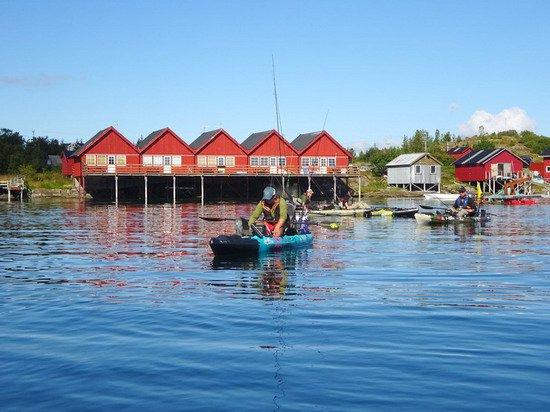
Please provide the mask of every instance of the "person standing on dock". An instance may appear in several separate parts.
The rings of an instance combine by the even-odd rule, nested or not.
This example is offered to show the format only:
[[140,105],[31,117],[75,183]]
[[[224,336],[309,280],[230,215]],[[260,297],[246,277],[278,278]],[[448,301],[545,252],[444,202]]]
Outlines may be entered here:
[[455,217],[460,218],[467,216],[475,216],[477,211],[477,207],[474,200],[471,196],[467,194],[465,187],[461,186],[459,190],[459,196],[456,200],[453,207],[451,209],[452,213]]
[[268,185],[264,190],[262,200],[257,205],[249,220],[249,226],[253,225],[259,217],[263,214],[266,234],[276,237],[281,237],[286,229],[288,218],[288,207],[286,202],[283,198],[278,196],[275,189]]

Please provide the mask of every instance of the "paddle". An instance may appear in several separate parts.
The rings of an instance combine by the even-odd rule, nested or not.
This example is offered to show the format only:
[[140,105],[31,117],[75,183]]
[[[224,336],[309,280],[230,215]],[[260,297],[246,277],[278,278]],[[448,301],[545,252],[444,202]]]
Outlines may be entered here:
[[[332,229],[339,229],[339,224],[336,222],[318,222],[308,221],[307,224],[310,225],[315,225],[324,227]],[[199,216],[200,219],[211,222],[226,221],[234,221],[238,218],[229,218],[215,217],[203,216]],[[241,217],[242,218],[240,218],[243,222],[247,220]]]

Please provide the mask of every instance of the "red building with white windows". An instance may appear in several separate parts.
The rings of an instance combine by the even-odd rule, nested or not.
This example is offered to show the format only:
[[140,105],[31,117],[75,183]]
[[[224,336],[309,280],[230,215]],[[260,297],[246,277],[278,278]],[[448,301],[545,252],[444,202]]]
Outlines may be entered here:
[[195,166],[195,156],[192,148],[186,143],[175,133],[169,127],[153,132],[143,140],[138,142],[137,146],[140,151],[141,163],[144,172],[169,174],[186,171],[184,169]]
[[248,167],[251,172],[279,173],[288,171],[296,173],[299,169],[299,156],[297,150],[275,130],[270,130],[251,134],[241,145],[248,152]]
[[248,161],[246,152],[240,144],[230,135],[223,128],[203,133],[189,145],[195,153],[195,163],[198,168],[203,171],[220,172],[232,173],[232,169],[236,169],[246,167]]
[[546,148],[541,154],[543,161],[541,162],[531,163],[529,166],[530,170],[534,172],[536,171],[546,182],[550,182],[550,148]]
[[524,162],[521,158],[505,148],[500,149],[480,150],[473,151],[457,160],[453,163],[455,166],[455,179],[465,182],[480,182],[499,177],[510,178],[521,178],[523,174]]
[[344,148],[326,131],[320,131],[300,135],[290,143],[298,152],[300,156],[300,164],[302,173],[332,173],[337,172],[346,174],[352,155]]

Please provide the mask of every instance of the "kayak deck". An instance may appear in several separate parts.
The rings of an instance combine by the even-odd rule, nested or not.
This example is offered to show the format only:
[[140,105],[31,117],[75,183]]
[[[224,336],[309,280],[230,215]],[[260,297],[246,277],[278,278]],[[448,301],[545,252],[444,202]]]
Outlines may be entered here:
[[261,237],[256,236],[222,235],[210,239],[210,246],[215,255],[245,255],[256,254],[276,250],[281,250],[306,246],[310,245],[313,241],[313,236],[310,232],[306,234],[300,234],[278,237],[269,237],[265,236]]

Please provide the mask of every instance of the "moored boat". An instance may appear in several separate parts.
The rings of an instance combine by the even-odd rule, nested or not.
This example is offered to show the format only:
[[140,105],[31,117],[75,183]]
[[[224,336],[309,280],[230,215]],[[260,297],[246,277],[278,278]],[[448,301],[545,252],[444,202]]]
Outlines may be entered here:
[[305,234],[287,235],[280,237],[257,236],[221,235],[210,239],[210,246],[215,255],[233,255],[237,257],[244,255],[250,255],[277,250],[281,250],[309,246],[313,241],[313,236],[310,232]]
[[434,225],[457,224],[462,224],[481,223],[486,222],[490,220],[490,216],[483,213],[479,216],[467,216],[459,218],[448,214],[436,214],[420,213],[416,213],[414,216],[418,224],[425,225]]
[[366,215],[366,217],[375,216],[383,216],[400,217],[413,218],[415,214],[420,209],[416,208],[376,208],[372,209],[371,213]]
[[371,209],[331,209],[329,210],[320,210],[310,211],[309,214],[313,216],[341,216],[360,217],[364,217],[368,215],[371,211]]

